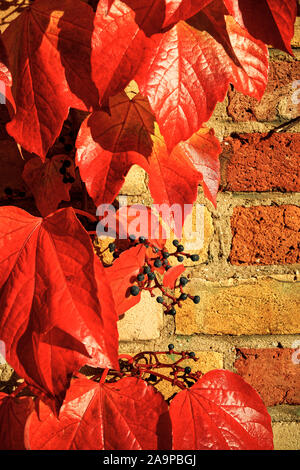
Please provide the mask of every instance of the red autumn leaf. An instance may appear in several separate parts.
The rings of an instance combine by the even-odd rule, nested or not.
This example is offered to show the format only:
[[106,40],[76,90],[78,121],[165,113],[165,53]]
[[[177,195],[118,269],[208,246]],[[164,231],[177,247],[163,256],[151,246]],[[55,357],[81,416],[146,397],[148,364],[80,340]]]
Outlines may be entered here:
[[143,53],[146,38],[142,30],[141,31],[134,19],[134,12],[124,3],[120,0],[115,0],[108,11],[105,2],[99,2],[94,21],[94,31],[92,37],[92,51],[91,55],[92,71],[92,78],[98,89],[101,101],[105,105],[109,97],[121,91],[133,78],[140,64]]
[[132,165],[137,164],[147,169],[147,160],[142,156],[151,154],[152,143],[150,135],[154,126],[154,118],[147,101],[138,94],[131,101],[124,92],[110,99],[110,115],[102,111],[94,113],[83,122],[76,143],[77,150],[76,163],[79,168],[81,177],[85,183],[88,192],[96,206],[105,203],[112,203],[124,183],[125,177]]
[[7,124],[7,129],[10,135],[27,150],[37,154],[44,159],[48,150],[59,134],[70,107],[77,107],[81,109],[89,109],[93,106],[97,106],[99,99],[96,87],[91,78],[91,36],[93,28],[93,12],[90,6],[79,1],[67,0],[36,0],[30,7],[22,12],[18,18],[13,21],[3,34],[3,40],[8,54],[13,80],[12,93],[15,99],[17,109],[16,114],[11,122]]
[[22,378],[43,395],[55,401],[57,407],[61,404],[73,372],[78,370],[84,364],[103,367],[118,367],[117,357],[118,343],[116,316],[111,299],[112,295],[105,277],[104,269],[95,255],[88,235],[76,217],[73,209],[69,208],[60,210],[44,219],[37,218],[16,207],[1,207],[0,212],[0,285],[1,289],[0,304],[0,337],[6,344],[6,360]]
[[108,383],[100,384],[83,378],[74,380],[67,394],[58,419],[51,412],[48,407],[42,405],[40,411],[40,420],[35,411],[31,414],[26,424],[25,437],[26,448],[30,450],[134,450],[166,448],[170,431],[168,416],[168,406],[161,394],[143,380],[130,377],[122,379],[115,383]]
[[141,293],[136,296],[130,295],[130,287],[134,284],[136,284],[136,277],[141,271],[142,266],[144,266],[145,262],[146,249],[144,245],[139,245],[121,253],[119,258],[116,259],[111,267],[105,268],[105,273],[110,285],[117,313],[120,316],[140,301]]
[[56,155],[50,159],[46,159],[45,163],[42,162],[40,158],[31,158],[25,165],[22,176],[35,198],[37,207],[42,216],[46,216],[56,210],[61,201],[69,201],[70,197],[69,192],[71,188],[72,184],[63,182],[63,176],[60,172],[64,161],[70,162],[70,167],[67,167],[68,175],[75,177],[73,160],[65,155]]
[[31,397],[24,396],[22,397],[14,397],[0,392],[0,450],[25,450],[24,439],[24,429],[28,417],[33,410],[33,401]]
[[170,413],[172,425],[173,441],[173,449],[180,450],[203,450],[207,449],[216,450],[273,450],[273,439],[271,423],[271,418],[257,392],[238,375],[226,370],[213,370],[204,375],[198,382],[189,389],[179,392],[172,401],[170,407]]
[[167,271],[163,278],[163,285],[171,289],[174,289],[176,281],[181,274],[185,271],[185,267],[181,264],[174,266]]
[[290,44],[294,34],[294,25],[297,14],[297,0],[223,0],[229,12],[238,22],[241,26],[245,27],[252,36],[268,44],[292,54],[292,50]]
[[152,35],[152,34],[162,32],[160,31],[176,23],[181,20],[184,20],[192,16],[209,4],[213,0],[154,0],[150,2],[147,0],[123,0],[135,13],[135,21],[148,37]]
[[140,92],[149,98],[150,104],[170,152],[178,142],[189,139],[193,133],[199,130],[203,123],[207,121],[211,115],[217,102],[225,98],[229,83],[233,83],[237,90],[256,98],[261,98],[267,82],[268,64],[268,51],[265,45],[252,37],[230,17],[224,17],[221,1],[217,1],[202,10],[191,20],[191,24],[181,21],[166,33],[154,35],[149,41],[142,64],[135,78],[139,86]]

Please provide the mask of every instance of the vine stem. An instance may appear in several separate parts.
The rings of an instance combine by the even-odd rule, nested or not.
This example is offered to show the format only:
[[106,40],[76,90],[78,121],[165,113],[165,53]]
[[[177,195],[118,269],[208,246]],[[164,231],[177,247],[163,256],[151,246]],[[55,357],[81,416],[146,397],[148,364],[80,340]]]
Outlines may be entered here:
[[74,209],[74,210],[76,214],[84,216],[88,218],[92,221],[94,222],[98,222],[98,218],[87,212],[80,209]]

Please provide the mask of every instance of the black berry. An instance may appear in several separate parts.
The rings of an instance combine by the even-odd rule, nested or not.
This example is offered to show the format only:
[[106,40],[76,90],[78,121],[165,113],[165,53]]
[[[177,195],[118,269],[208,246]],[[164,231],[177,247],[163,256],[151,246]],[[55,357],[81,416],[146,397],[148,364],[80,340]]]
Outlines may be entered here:
[[171,255],[167,252],[162,252],[162,255],[164,259],[166,259]]
[[115,247],[115,243],[110,243],[108,246],[109,250],[111,253],[115,251],[116,245]]
[[151,273],[151,268],[149,266],[145,266],[143,270],[145,274],[147,274]]
[[196,305],[197,304],[200,302],[200,298],[197,294],[195,297],[194,295],[193,301]]
[[184,261],[184,257],[182,256],[178,256],[177,259],[179,262],[183,262]]
[[194,254],[192,255],[191,256],[191,260],[194,262],[199,261],[199,255],[195,254]]
[[115,259],[119,258],[120,254],[116,252],[113,253],[113,258]]
[[71,161],[69,160],[65,160],[63,161],[63,165],[65,168],[69,168],[71,165]]
[[179,243],[179,241],[177,240],[175,240],[172,242],[175,247],[178,247]]
[[185,367],[184,371],[187,375],[188,374],[191,372],[191,369],[188,365],[187,367]]
[[69,183],[69,178],[66,176],[64,176],[63,179],[63,183],[65,184]]
[[158,268],[159,268],[163,265],[162,264],[161,260],[157,259],[154,261],[154,266]]
[[188,279],[185,277],[181,277],[180,279],[180,283],[183,287],[184,286],[188,283]]
[[72,176],[71,175],[68,179],[69,184],[70,183],[74,183],[75,182],[75,178]]
[[169,313],[169,314],[174,316],[176,313],[176,312],[175,308],[171,308],[168,313]]
[[138,286],[134,285],[135,286],[131,286],[130,291],[131,295],[136,296],[139,294],[140,290]]
[[139,238],[139,242],[141,243],[145,243],[146,242],[146,238],[144,236],[140,236]]
[[137,276],[137,280],[140,282],[142,282],[145,278],[144,274],[138,274]]
[[63,175],[65,175],[67,171],[65,167],[63,165],[59,170],[59,172]]
[[186,300],[188,296],[187,295],[186,293],[181,293],[180,298],[179,296],[179,300]]
[[65,144],[64,148],[66,152],[68,152],[72,151],[73,147],[73,145],[71,144]]
[[193,358],[194,356],[195,358],[195,352],[190,352],[189,355],[189,357]]
[[9,187],[6,187],[4,190],[5,194],[9,196],[11,196],[13,194],[13,190]]
[[136,236],[132,234],[133,235],[129,235],[129,239],[132,243],[133,242],[136,240]]
[[149,381],[156,382],[157,381],[157,377],[153,374],[150,374],[149,378],[148,379]]
[[168,347],[169,350],[174,350],[174,345],[173,344],[169,344]]
[[148,275],[148,279],[150,280],[154,280],[155,278],[155,274],[152,272],[151,271]]
[[177,246],[177,251],[179,252],[183,252],[184,250],[184,246],[180,244],[180,245]]
[[157,302],[159,303],[163,303],[164,301],[163,297],[162,296],[158,296],[156,299]]

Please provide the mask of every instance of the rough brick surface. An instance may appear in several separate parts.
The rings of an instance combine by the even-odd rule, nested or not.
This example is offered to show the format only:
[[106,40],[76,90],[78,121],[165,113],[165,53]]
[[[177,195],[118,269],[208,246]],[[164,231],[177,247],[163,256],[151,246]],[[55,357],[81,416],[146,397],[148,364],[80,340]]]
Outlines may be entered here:
[[270,64],[269,78],[266,90],[260,102],[253,98],[245,96],[231,89],[228,94],[229,102],[227,110],[228,114],[235,122],[254,121],[272,121],[280,117],[287,119],[296,118],[299,114],[300,108],[300,104],[295,104],[292,99],[295,91],[292,84],[299,79],[300,73],[300,61],[272,61]]
[[185,302],[182,308],[177,308],[176,321],[176,333],[186,335],[197,333],[216,335],[243,335],[296,334],[300,333],[300,283],[264,278],[258,280],[252,279],[229,284],[218,282],[210,282],[197,279],[192,280],[187,290],[192,294],[200,294],[200,303],[196,305],[191,302]]
[[241,349],[237,350],[239,356],[234,365],[237,371],[260,395],[266,406],[282,404],[292,404],[296,405],[300,404],[300,364],[295,363],[293,357],[294,349],[270,348],[272,349]]
[[274,440],[274,450],[300,450],[300,425],[299,421],[294,423],[275,423],[272,425]]
[[232,239],[232,244],[230,256],[230,263],[238,265],[263,265],[299,263],[300,259],[300,207],[292,205],[284,205],[280,206],[257,206],[248,208],[242,207],[236,207],[231,219]]
[[229,137],[224,140],[221,160],[223,163],[223,179],[222,183],[223,189],[230,191],[249,191],[253,192],[262,191],[272,191],[295,192],[300,191],[300,167],[299,163],[300,147],[300,137],[299,133],[273,133],[269,138],[267,134],[252,133],[254,134],[242,134]]

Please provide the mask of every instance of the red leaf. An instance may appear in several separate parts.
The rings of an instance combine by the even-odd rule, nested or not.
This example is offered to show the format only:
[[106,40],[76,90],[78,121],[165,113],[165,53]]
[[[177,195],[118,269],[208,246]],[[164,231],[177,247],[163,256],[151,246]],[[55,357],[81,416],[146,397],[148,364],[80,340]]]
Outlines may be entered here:
[[189,389],[179,392],[172,401],[170,407],[170,413],[173,430],[173,448],[177,450],[226,450],[230,449],[245,450],[273,450],[273,441],[271,419],[261,399],[255,390],[238,375],[226,370],[215,370],[207,373],[194,385]]
[[65,160],[69,161],[71,165],[68,169],[69,174],[74,177],[74,166],[73,161],[65,155],[56,155],[50,159],[46,159],[45,164],[38,158],[31,158],[25,165],[22,177],[34,195],[37,207],[42,216],[46,216],[56,210],[61,201],[69,201],[70,199],[69,192],[71,188],[72,184],[68,183],[63,183],[63,176],[59,171],[62,165]]
[[186,140],[195,132],[209,119],[217,102],[224,100],[230,81],[239,91],[259,99],[264,92],[267,81],[268,63],[268,51],[266,46],[253,38],[230,17],[224,18],[222,7],[222,3],[218,1],[212,3],[191,20],[194,26],[181,21],[169,31],[163,34],[154,35],[151,39],[146,50],[143,62],[135,78],[143,95],[147,96],[169,150],[173,149],[178,142]]
[[27,422],[25,433],[25,444],[28,450],[133,450],[166,448],[170,431],[168,419],[168,407],[162,395],[144,381],[136,378],[123,378],[117,382],[100,384],[86,379],[78,379],[74,380],[67,394],[58,419],[51,412],[46,406],[42,405],[39,419],[36,412],[32,413]]
[[148,156],[151,152],[152,144],[150,135],[154,126],[154,119],[147,100],[138,94],[131,101],[124,92],[110,99],[110,115],[102,111],[94,113],[84,121],[79,132],[76,144],[77,149],[76,162],[79,168],[81,177],[85,183],[88,191],[96,206],[105,203],[111,203],[119,192],[124,182],[126,175],[133,164],[138,164],[147,169],[147,160],[142,155]]
[[44,159],[48,150],[59,134],[70,107],[77,107],[81,109],[89,109],[93,106],[97,106],[99,100],[97,90],[91,79],[91,37],[93,26],[93,11],[89,6],[79,1],[67,0],[36,0],[30,7],[22,12],[18,18],[13,21],[3,34],[3,40],[7,50],[13,78],[12,92],[15,99],[17,110],[16,114],[11,122],[7,124],[7,129],[10,135],[27,150],[37,154]]
[[8,395],[0,392],[0,450],[25,450],[24,439],[24,430],[27,419],[29,415],[33,410],[33,401],[31,397],[24,396],[19,398]]
[[110,289],[106,282],[104,270],[100,262],[95,256],[88,234],[83,228],[71,208],[63,209],[43,219],[34,217],[17,207],[1,207],[0,212],[0,285],[1,289],[0,306],[0,337],[6,344],[6,360],[26,382],[48,397],[55,400],[57,407],[62,401],[72,373],[85,364],[101,367],[118,367],[117,355],[118,345],[116,314],[113,308]]
[[181,264],[174,266],[167,271],[163,278],[163,285],[171,289],[174,289],[176,281],[181,274],[185,271],[185,267]]
[[239,24],[247,29],[252,36],[268,44],[292,54],[292,50],[290,44],[294,34],[294,25],[297,14],[297,0],[223,0],[230,14],[237,20]]
[[106,275],[109,281],[116,308],[117,314],[120,316],[140,301],[141,294],[140,293],[136,296],[132,296],[129,291],[130,287],[136,282],[136,277],[141,271],[142,266],[144,266],[145,262],[146,248],[141,244],[122,253],[114,262],[112,266],[105,269]]
[[92,68],[92,78],[98,89],[102,103],[106,104],[108,98],[124,89],[124,88],[134,76],[140,64],[145,44],[145,36],[136,23],[134,19],[134,12],[120,0],[115,0],[107,13],[107,7],[106,2],[99,2],[94,23],[94,30],[92,38],[92,52],[91,56]]
[[135,21],[148,37],[152,35],[152,34],[162,32],[160,31],[176,23],[181,20],[184,20],[192,16],[209,4],[213,0],[154,0],[150,2],[147,0],[123,0],[135,13]]

